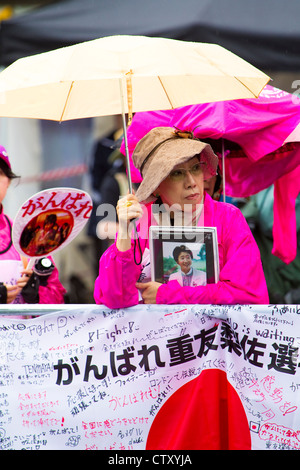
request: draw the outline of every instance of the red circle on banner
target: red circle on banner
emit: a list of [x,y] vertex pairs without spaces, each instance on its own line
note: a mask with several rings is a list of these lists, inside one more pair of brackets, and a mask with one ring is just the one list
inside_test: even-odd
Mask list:
[[217,369],[206,369],[198,377],[185,384],[172,394],[159,411],[153,422],[148,435],[146,449],[152,450],[251,450],[251,439],[248,420],[239,396],[228,380],[225,372]]

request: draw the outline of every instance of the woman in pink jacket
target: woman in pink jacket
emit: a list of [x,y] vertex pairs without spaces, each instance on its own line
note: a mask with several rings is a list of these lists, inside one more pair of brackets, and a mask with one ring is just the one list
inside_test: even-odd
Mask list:
[[43,304],[57,304],[64,303],[64,296],[66,292],[59,280],[58,271],[51,258],[45,258],[36,263],[33,270],[27,268],[27,259],[19,254],[12,243],[12,220],[4,213],[2,204],[12,179],[17,178],[12,171],[8,156],[4,147],[0,146],[0,304],[38,303]]
[[[120,200],[117,206],[119,222],[119,231],[115,242],[102,256],[99,263],[99,275],[96,280],[94,294],[96,303],[106,305],[111,308],[123,308],[135,305],[141,301],[145,303],[172,304],[268,304],[269,300],[259,252],[251,232],[241,212],[233,205],[214,201],[204,190],[204,181],[216,174],[218,159],[209,145],[194,138],[192,133],[179,131],[166,127],[158,127],[153,129],[137,143],[132,157],[135,165],[141,172],[143,180],[136,194],[129,194]],[[150,225],[161,224],[153,207],[163,204],[171,226],[173,222],[173,212],[169,210],[177,207],[176,220],[182,216],[182,226],[188,220],[188,225],[199,225],[217,228],[220,273],[218,283],[193,287],[180,285],[175,279],[165,284],[151,281],[148,232]],[[131,220],[139,218],[139,238],[133,237]],[[138,263],[138,244],[142,255],[142,263]]]

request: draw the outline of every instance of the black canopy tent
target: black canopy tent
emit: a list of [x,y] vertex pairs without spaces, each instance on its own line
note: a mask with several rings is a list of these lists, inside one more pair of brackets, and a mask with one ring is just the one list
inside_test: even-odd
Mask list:
[[263,70],[286,71],[300,71],[300,4],[299,0],[253,0],[249,1],[239,0],[78,0],[65,0],[55,2],[2,22],[0,30],[0,65],[7,66],[18,58],[43,52],[108,35],[125,34],[165,37],[190,41],[218,43]]

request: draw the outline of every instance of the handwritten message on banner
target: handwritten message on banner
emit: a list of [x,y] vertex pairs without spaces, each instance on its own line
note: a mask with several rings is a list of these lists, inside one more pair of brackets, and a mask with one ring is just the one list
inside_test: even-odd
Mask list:
[[100,306],[89,305],[55,312],[30,319],[17,319],[0,317],[0,449],[55,450],[103,449],[110,450],[173,449],[300,449],[300,419],[299,378],[300,306],[240,306],[226,307],[196,306],[139,306],[122,310],[110,310]]

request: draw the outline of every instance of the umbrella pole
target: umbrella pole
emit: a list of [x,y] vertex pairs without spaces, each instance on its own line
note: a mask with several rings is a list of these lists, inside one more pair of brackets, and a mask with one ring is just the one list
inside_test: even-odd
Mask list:
[[[124,93],[123,82],[121,78],[119,80],[121,101],[122,117],[124,140],[125,151],[126,163],[129,193],[133,193],[131,174],[130,162],[128,146],[127,133],[127,129],[125,113]],[[133,220],[134,234],[134,258],[135,264],[140,265],[142,261],[142,253],[141,249],[140,242],[137,230],[136,222],[137,221]],[[138,247],[140,257],[139,262],[136,258],[136,247]]]
[[122,78],[119,79],[120,91],[121,104],[122,114],[122,121],[123,125],[124,143],[125,149],[126,165],[128,182],[129,192],[132,193],[133,191],[132,185],[131,172],[129,154],[128,146],[127,133],[127,129],[125,113],[124,93],[123,82]]

